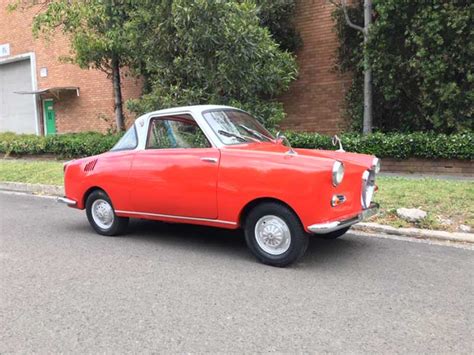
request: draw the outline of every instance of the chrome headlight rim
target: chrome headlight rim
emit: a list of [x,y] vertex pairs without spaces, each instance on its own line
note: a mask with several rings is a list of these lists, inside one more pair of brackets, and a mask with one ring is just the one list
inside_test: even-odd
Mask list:
[[343,163],[339,161],[335,161],[333,165],[332,172],[332,180],[333,186],[338,186],[342,181],[344,177],[344,165]]
[[381,162],[379,158],[375,157],[372,162],[372,169],[376,174],[380,173],[381,167]]

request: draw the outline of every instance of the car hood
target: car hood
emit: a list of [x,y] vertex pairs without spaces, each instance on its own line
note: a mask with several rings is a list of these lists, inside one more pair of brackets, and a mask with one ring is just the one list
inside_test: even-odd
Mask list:
[[350,152],[344,152],[327,150],[307,149],[294,149],[298,154],[314,156],[317,157],[328,158],[340,161],[344,163],[349,163],[362,166],[366,168],[371,168],[374,156],[365,154],[354,153]]
[[[309,149],[298,149],[294,149],[299,156],[319,158],[318,161],[331,160],[336,160],[349,165],[357,165],[367,169],[371,168],[374,156],[365,154],[327,150]],[[249,144],[236,145],[225,149],[236,149],[260,152],[276,153],[286,154],[289,150],[289,148],[281,144],[267,143],[253,143]]]

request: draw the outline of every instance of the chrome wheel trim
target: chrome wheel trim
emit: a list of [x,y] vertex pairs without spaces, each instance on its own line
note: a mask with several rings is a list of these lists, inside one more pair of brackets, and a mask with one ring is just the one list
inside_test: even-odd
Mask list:
[[103,199],[98,199],[93,202],[91,207],[91,211],[92,217],[97,226],[105,230],[109,229],[112,225],[114,221],[115,217],[114,212],[110,203]]
[[257,243],[260,248],[268,254],[276,256],[281,255],[289,249],[291,242],[291,233],[289,228],[285,221],[277,216],[271,215],[267,215],[260,218],[256,223],[254,232]]

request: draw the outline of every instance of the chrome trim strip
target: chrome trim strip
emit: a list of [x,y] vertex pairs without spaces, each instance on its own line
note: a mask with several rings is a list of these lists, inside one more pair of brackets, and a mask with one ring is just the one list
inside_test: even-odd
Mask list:
[[364,171],[364,172],[362,176],[361,199],[361,204],[364,209],[370,208],[372,200],[374,196],[375,188],[375,173],[372,169],[371,171],[368,170]]
[[235,222],[226,221],[214,219],[200,218],[192,217],[188,217],[172,215],[160,214],[144,212],[139,212],[120,210],[115,210],[115,212],[120,213],[135,215],[145,215],[157,217],[171,218],[178,219],[189,220],[202,221],[218,223],[222,224],[237,225],[237,223]]
[[372,165],[371,170],[373,170],[377,175],[380,171],[381,166],[380,163],[380,159],[376,157],[375,157],[372,162]]
[[218,161],[218,159],[217,158],[209,157],[203,157],[199,159],[201,160],[201,161],[213,163],[217,163]]
[[72,206],[76,206],[77,204],[77,202],[73,200],[69,199],[65,197],[58,197],[57,200],[57,202],[67,204],[65,205]]
[[372,203],[370,207],[352,218],[340,221],[335,221],[318,224],[314,224],[307,227],[308,230],[315,234],[324,234],[328,233],[350,226],[359,222],[367,218],[376,214],[379,206],[375,203]]

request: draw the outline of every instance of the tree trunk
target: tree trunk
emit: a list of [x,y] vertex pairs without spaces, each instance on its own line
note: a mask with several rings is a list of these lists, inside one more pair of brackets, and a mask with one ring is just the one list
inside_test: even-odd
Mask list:
[[373,120],[372,115],[373,110],[372,99],[372,73],[366,49],[367,44],[368,40],[369,29],[372,22],[372,0],[364,0],[364,66],[364,103],[363,126],[363,134],[367,134],[372,133]]
[[118,57],[114,55],[112,58],[112,78],[113,82],[114,102],[114,108],[117,131],[121,132],[125,130],[124,117],[123,110],[122,93],[121,89],[120,66],[120,62]]

